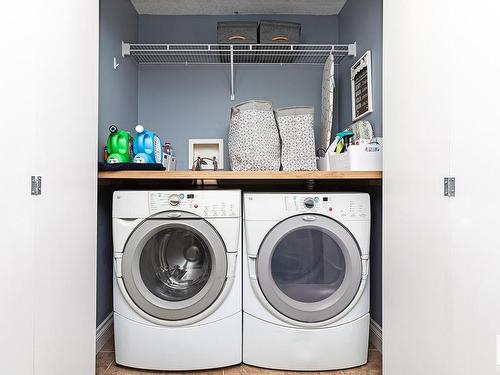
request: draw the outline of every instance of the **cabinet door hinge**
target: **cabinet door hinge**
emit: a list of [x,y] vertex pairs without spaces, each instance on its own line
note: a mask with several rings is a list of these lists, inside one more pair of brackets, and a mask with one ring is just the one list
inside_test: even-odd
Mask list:
[[445,177],[444,180],[444,196],[451,197],[455,197],[455,177]]
[[41,191],[42,177],[40,176],[31,176],[31,195],[41,195]]

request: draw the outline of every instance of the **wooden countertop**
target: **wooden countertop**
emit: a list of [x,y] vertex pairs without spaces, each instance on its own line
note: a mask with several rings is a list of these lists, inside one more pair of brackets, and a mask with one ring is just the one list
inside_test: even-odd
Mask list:
[[371,180],[382,180],[382,172],[378,171],[102,171],[98,173],[99,180],[112,180],[116,179],[127,180],[348,180],[352,179]]

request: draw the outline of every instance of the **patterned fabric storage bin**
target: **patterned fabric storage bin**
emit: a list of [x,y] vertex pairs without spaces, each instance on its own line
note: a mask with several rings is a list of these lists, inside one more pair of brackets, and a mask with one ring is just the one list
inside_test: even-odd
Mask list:
[[279,170],[280,166],[280,143],[278,130],[272,109],[272,104],[270,101],[258,100],[254,100],[238,104],[231,109],[231,117],[228,141],[229,156],[232,170],[238,171],[251,170]]
[[314,133],[314,111],[313,107],[289,107],[276,110],[276,118],[281,138],[282,144],[281,161],[283,170],[287,171],[304,170],[316,170],[315,142]]

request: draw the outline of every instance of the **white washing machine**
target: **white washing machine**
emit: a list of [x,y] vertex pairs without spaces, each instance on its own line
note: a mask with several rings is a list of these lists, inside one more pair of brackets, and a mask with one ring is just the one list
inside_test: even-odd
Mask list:
[[370,201],[368,193],[245,193],[243,201],[244,208],[243,221],[243,361],[248,364],[268,368],[301,371],[333,370],[358,366],[367,362],[370,317],[369,312],[369,267]]
[[197,191],[116,191],[113,198],[114,280],[114,325],[116,362],[121,365],[144,369],[169,370],[192,370],[222,367],[240,363],[242,359],[241,241],[241,192],[235,190]]

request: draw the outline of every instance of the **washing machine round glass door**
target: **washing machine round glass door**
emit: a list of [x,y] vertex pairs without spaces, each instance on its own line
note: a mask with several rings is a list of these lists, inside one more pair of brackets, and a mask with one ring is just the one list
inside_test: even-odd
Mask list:
[[137,227],[126,242],[122,262],[122,275],[125,288],[133,302],[150,316],[169,321],[188,319],[204,311],[215,302],[224,287],[227,269],[226,248],[220,236],[212,225],[200,217],[188,213],[174,212],[166,212],[146,220]]
[[258,283],[266,299],[277,311],[291,319],[302,322],[321,322],[335,317],[348,307],[356,295],[360,287],[362,278],[362,265],[360,249],[354,237],[344,226],[332,218],[315,214],[296,215],[279,223],[267,234],[260,247],[256,261]]

